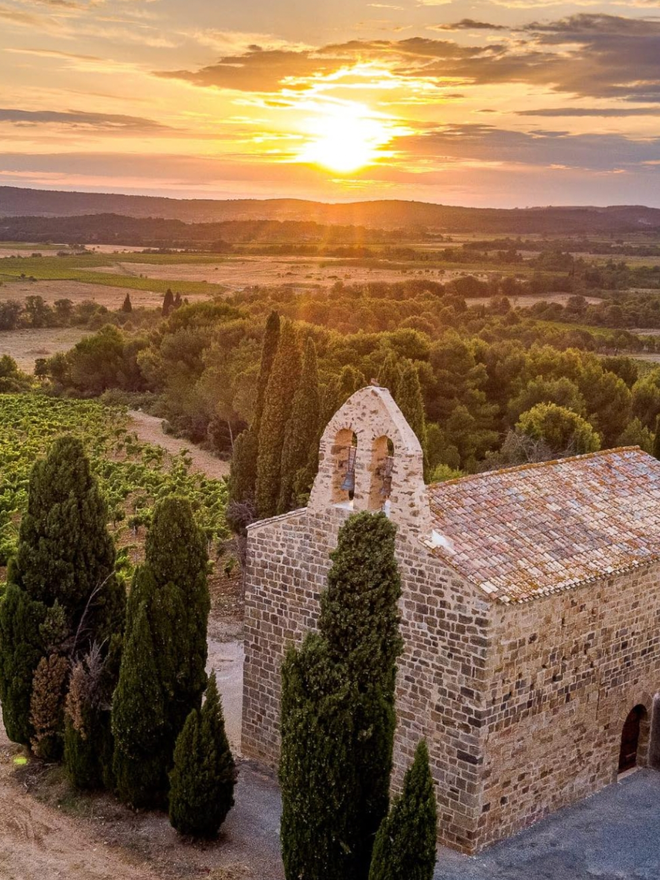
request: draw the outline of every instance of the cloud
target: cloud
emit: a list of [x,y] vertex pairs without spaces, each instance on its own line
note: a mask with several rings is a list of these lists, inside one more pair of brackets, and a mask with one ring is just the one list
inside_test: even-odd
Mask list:
[[55,111],[30,111],[14,108],[0,108],[0,123],[4,122],[19,125],[35,125],[56,124],[79,128],[101,129],[105,131],[118,131],[122,132],[133,131],[168,130],[167,126],[150,119],[124,115],[69,111],[65,112]]
[[[600,14],[577,14],[556,21],[534,22],[520,29],[517,37],[479,46],[462,45],[452,40],[419,37],[397,40],[354,40],[312,49],[248,47],[245,51],[221,57],[217,63],[195,70],[159,71],[158,76],[184,80],[199,86],[254,92],[276,92],[285,87],[303,89],[352,65],[379,62],[405,87],[406,80],[413,91],[422,80],[430,86],[443,85],[451,78],[473,85],[521,83],[575,96],[653,103],[660,103],[660,20],[630,18]],[[441,28],[469,29],[470,18]],[[481,29],[492,28],[487,22],[477,22]],[[374,80],[383,74],[374,69]]]
[[660,137],[651,139],[634,139],[616,134],[583,134],[575,135],[565,132],[534,131],[526,132],[506,130],[483,124],[450,125],[430,132],[400,138],[391,146],[411,156],[440,163],[448,161],[471,161],[553,167],[579,168],[597,172],[613,172],[660,161]]
[[547,108],[516,111],[516,115],[521,116],[554,118],[565,117],[585,117],[608,118],[643,116],[654,116],[658,114],[658,108],[654,106],[645,107],[625,108],[621,107],[599,108]]
[[506,26],[481,21],[468,18],[464,18],[458,22],[454,23],[432,26],[431,30],[446,31],[471,30],[509,30]]
[[195,71],[184,70],[155,72],[158,77],[184,80],[199,86],[224,88],[250,92],[263,92],[276,91],[282,87],[286,80],[304,77],[310,77],[335,72],[341,64],[337,59],[318,57],[308,51],[297,51],[281,49],[263,49],[255,44],[242,54],[222,57],[218,62]]
[[603,36],[622,36],[647,37],[660,35],[660,21],[651,19],[639,19],[599,13],[598,14],[580,13],[559,20],[548,22],[534,22],[524,26],[521,30],[555,36],[548,36],[544,38],[545,42],[556,42],[575,39],[582,41],[594,42]]

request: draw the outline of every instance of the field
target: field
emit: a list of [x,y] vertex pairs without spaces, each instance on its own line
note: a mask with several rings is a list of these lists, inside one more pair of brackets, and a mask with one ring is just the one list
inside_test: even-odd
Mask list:
[[41,328],[39,329],[19,329],[12,331],[0,331],[0,355],[8,354],[16,361],[20,369],[28,373],[33,373],[36,359],[50,357],[55,354],[67,351],[88,334],[86,330],[78,328]]
[[[120,307],[126,294],[126,288],[94,283],[66,280],[54,280],[44,279],[37,281],[16,280],[10,281],[6,281],[0,288],[0,300],[14,300],[23,301],[27,296],[36,295],[41,296],[45,302],[51,304],[60,299],[69,299],[75,304],[91,300],[112,310]],[[140,306],[153,308],[162,305],[162,294],[152,291],[131,291],[131,298],[136,308]]]
[[44,454],[50,444],[57,436],[67,433],[78,436],[83,442],[108,503],[110,520],[122,567],[128,572],[140,558],[145,526],[150,522],[153,505],[159,498],[175,493],[190,499],[200,524],[207,534],[210,549],[214,550],[228,535],[224,515],[226,496],[226,483],[193,470],[191,460],[184,447],[172,455],[159,446],[140,441],[131,427],[127,413],[119,408],[110,408],[93,401],[58,400],[36,395],[1,395],[0,403],[0,565],[4,565],[16,544],[20,515],[25,508],[30,471],[35,460]]

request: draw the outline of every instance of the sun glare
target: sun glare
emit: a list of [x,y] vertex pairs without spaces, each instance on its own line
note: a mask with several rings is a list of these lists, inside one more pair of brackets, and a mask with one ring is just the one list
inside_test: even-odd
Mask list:
[[299,155],[299,161],[317,164],[329,170],[342,174],[351,174],[376,161],[381,147],[391,140],[392,135],[385,122],[370,113],[363,104],[341,104],[325,109],[318,117],[310,119],[306,127],[310,139]]

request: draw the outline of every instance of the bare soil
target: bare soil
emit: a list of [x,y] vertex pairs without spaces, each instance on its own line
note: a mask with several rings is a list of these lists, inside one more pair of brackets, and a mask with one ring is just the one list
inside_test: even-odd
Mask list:
[[206,877],[217,880],[278,880],[282,877],[278,846],[279,797],[272,779],[247,764],[240,764],[235,806],[228,817],[217,842],[195,843],[181,839],[171,827],[165,814],[156,812],[135,812],[123,806],[108,794],[77,794],[70,789],[61,767],[31,760],[24,767],[17,764],[23,757],[22,750],[8,742],[3,730],[0,734],[0,876],[5,880],[166,880]]
[[131,410],[129,414],[131,421],[130,426],[136,433],[140,441],[160,446],[173,456],[184,450],[188,453],[192,461],[191,470],[205,474],[209,477],[219,479],[229,475],[229,463],[221,460],[208,451],[202,449],[188,441],[163,433],[163,420],[145,413],[139,410]]
[[253,257],[219,259],[217,263],[181,264],[117,263],[109,267],[101,267],[89,270],[107,274],[140,275],[154,279],[166,280],[207,282],[223,285],[234,292],[249,286],[277,286],[287,284],[297,287],[331,286],[337,280],[358,284],[369,281],[400,281],[407,278],[424,277],[434,280],[448,280],[461,273],[439,269],[411,268],[406,270],[386,267],[371,268],[344,264],[339,260],[331,258],[257,256]]
[[25,329],[0,332],[0,355],[8,354],[16,361],[20,369],[28,373],[34,373],[36,359],[50,357],[57,353],[68,351],[85,336],[89,335],[89,331],[79,328],[57,328]]

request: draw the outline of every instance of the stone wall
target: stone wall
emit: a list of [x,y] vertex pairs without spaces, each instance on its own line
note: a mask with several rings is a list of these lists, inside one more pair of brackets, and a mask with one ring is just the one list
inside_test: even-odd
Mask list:
[[[513,833],[551,811],[589,795],[616,780],[622,727],[631,708],[641,703],[652,718],[653,697],[660,688],[660,565],[656,563],[625,574],[602,579],[556,595],[513,606],[495,605],[491,650],[487,665],[491,683],[488,695],[482,815],[479,828],[479,847]],[[648,754],[641,748],[638,762],[645,763]],[[657,750],[660,730],[651,732]]]
[[[398,665],[394,787],[398,788],[420,738],[427,738],[438,798],[441,841],[459,849],[474,851],[481,812],[480,778],[483,754],[488,620],[493,604],[435,559],[420,542],[400,531],[397,537],[397,553],[403,585],[401,629],[406,650]],[[330,552],[336,544],[338,530],[351,511],[332,507],[323,513],[300,511],[255,525],[250,529],[246,603],[244,695],[242,754],[275,768],[279,755],[280,668],[287,644],[299,644],[306,632],[317,624],[320,592],[325,588]]]

